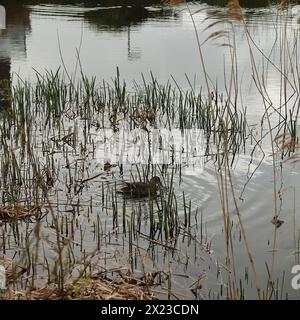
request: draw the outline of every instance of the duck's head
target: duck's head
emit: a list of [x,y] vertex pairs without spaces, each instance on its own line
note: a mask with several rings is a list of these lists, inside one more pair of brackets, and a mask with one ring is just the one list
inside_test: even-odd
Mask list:
[[149,183],[151,189],[156,190],[160,185],[161,187],[161,182],[159,177],[157,176],[153,176],[155,177],[152,177]]

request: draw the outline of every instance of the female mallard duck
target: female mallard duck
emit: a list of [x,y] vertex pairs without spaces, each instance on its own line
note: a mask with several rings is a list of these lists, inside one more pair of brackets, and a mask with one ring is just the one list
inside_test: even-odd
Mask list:
[[155,176],[151,178],[149,183],[141,182],[125,182],[126,186],[120,189],[118,192],[123,194],[126,195],[137,197],[143,197],[151,195],[155,195],[158,188],[160,187],[161,183],[160,178],[156,176]]

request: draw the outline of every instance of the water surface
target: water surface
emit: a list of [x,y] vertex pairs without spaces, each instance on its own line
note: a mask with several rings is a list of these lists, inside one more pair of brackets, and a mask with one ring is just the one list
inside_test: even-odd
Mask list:
[[[7,28],[0,31],[0,79],[35,79],[35,72],[62,69],[73,78],[80,77],[81,70],[88,77],[96,76],[100,83],[103,79],[108,81],[115,77],[117,66],[128,85],[133,87],[134,81],[141,82],[141,73],[149,80],[151,71],[161,84],[175,79],[177,84],[184,89],[189,89],[191,84],[197,91],[204,86],[204,79],[199,57],[193,24],[185,5],[169,6],[150,1],[145,5],[126,6],[120,1],[113,1],[108,5],[96,5],[92,1],[85,5],[69,2],[53,4],[35,2],[22,5],[12,1],[4,3],[7,10]],[[234,170],[235,186],[244,223],[249,236],[249,243],[253,249],[259,276],[266,285],[266,273],[265,262],[271,259],[271,240],[274,227],[270,222],[272,218],[272,169],[270,155],[270,148],[266,148],[266,153],[258,169],[244,191],[251,156],[242,154]],[[278,232],[278,257],[276,267],[276,276],[280,278],[285,270],[287,279],[284,286],[289,298],[295,298],[297,294],[290,286],[290,269],[296,259],[293,253],[297,248],[295,241],[295,234],[291,230],[298,230],[300,201],[296,196],[300,190],[299,176],[300,172],[299,163],[286,163],[282,169],[278,164],[278,188],[280,192],[280,215],[285,222]],[[261,1],[244,1],[245,18],[248,28],[258,47],[275,65],[279,65],[281,55],[279,38],[287,20],[286,35],[292,39],[298,28],[295,18],[298,6],[286,13],[279,14],[275,7]],[[224,255],[224,246],[222,229],[223,221],[220,210],[220,202],[214,167],[208,163],[199,175],[185,174],[180,182],[176,181],[178,195],[182,194],[182,190],[186,190],[186,194],[203,214],[208,236],[212,241],[212,250],[215,258]],[[239,108],[247,108],[248,120],[250,124],[258,124],[264,111],[262,101],[253,83],[249,52],[244,30],[241,24],[235,23],[234,28],[237,51],[238,75],[241,91],[238,97]],[[218,46],[223,40],[207,41],[203,46],[205,64],[213,86],[217,87],[220,92],[225,92],[228,82],[231,57],[227,48]],[[222,16],[226,9],[215,1],[189,3],[191,11],[201,10],[194,16],[201,43],[205,41],[214,29],[205,30],[206,26]],[[276,106],[280,108],[281,100],[282,79],[279,71],[271,64],[264,64],[259,51],[254,49],[254,55],[259,69],[266,77],[266,87],[270,98]],[[235,250],[237,255],[236,266],[244,266],[238,269],[238,277],[243,278],[248,262],[244,246],[241,240],[233,210],[232,218],[236,229]],[[173,264],[174,272],[182,273],[187,272],[197,278],[200,270],[209,268],[195,255],[187,265]],[[220,282],[215,283],[216,264],[212,258],[206,258],[212,270],[205,285],[207,291],[201,296],[207,299],[209,290],[219,291]],[[257,167],[262,158],[261,154],[252,160],[250,173]],[[255,297],[254,283],[249,283],[249,297]],[[190,249],[186,243],[181,243],[181,251],[190,253]],[[183,288],[188,285],[188,281],[180,278],[178,287]],[[188,289],[182,289],[181,295],[191,297]],[[100,195],[99,189],[95,196],[95,202]],[[233,206],[232,199],[229,199],[229,206]]]

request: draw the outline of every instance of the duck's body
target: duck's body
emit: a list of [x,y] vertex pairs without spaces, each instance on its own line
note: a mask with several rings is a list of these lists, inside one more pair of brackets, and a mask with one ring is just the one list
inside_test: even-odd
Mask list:
[[118,192],[127,195],[135,197],[145,197],[151,195],[155,195],[159,186],[160,186],[160,178],[156,176],[152,177],[149,183],[141,182],[125,182],[126,186],[120,189]]

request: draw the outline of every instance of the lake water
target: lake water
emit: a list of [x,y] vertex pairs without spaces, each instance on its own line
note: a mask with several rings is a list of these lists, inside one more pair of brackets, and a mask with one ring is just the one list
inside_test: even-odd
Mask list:
[[[141,81],[141,73],[149,80],[151,71],[160,83],[165,83],[173,76],[179,85],[185,88],[189,87],[186,75],[197,89],[204,84],[193,24],[185,6],[163,6],[149,3],[147,7],[121,8],[122,1],[113,2],[114,6],[105,6],[53,5],[49,4],[23,5],[11,1],[6,4],[7,16],[7,29],[0,31],[0,79],[17,79],[17,75],[24,79],[29,77],[33,78],[36,71],[56,70],[60,67],[66,69],[71,76],[80,76],[78,61],[80,59],[82,70],[88,77],[96,76],[99,81],[103,79],[108,81],[116,75],[116,68],[119,67],[122,76],[129,85],[135,81]],[[266,55],[276,64],[280,60],[278,35],[283,26],[275,6],[244,9],[250,34],[255,35],[255,42]],[[248,108],[250,118],[261,111],[261,106],[257,99],[257,91],[251,84],[251,72],[249,52],[242,26],[237,24],[235,28],[238,63],[239,81],[243,90],[243,106]],[[224,40],[208,41],[203,47],[206,68],[213,85],[218,86],[219,91],[224,90],[224,66],[230,65],[230,56],[225,47],[218,47]],[[204,2],[190,4],[191,11],[202,10],[194,16],[201,42],[208,38],[211,33],[217,31],[217,27],[208,30],[204,29],[217,18],[214,14],[213,0],[209,5]],[[280,88],[280,76],[277,70],[269,66],[263,66],[258,51],[254,50],[260,68],[266,68],[264,72],[268,73],[267,87],[268,93],[274,103],[279,103],[278,92]],[[298,26],[294,20],[297,10],[297,6],[288,13],[289,32],[293,32]],[[218,8],[221,13],[225,12],[225,8]]]
[[[205,85],[193,24],[185,5],[169,6],[148,1],[146,6],[122,7],[122,1],[112,1],[113,6],[90,5],[30,3],[23,5],[13,1],[3,2],[7,12],[6,30],[0,30],[0,79],[11,79],[15,81],[19,78],[35,81],[35,71],[43,73],[47,70],[56,70],[60,67],[73,78],[80,77],[80,70],[89,77],[96,76],[98,81],[114,79],[117,66],[122,76],[133,89],[134,81],[142,82],[141,73],[149,80],[151,71],[160,83],[173,82],[171,75],[182,89],[189,89],[188,77],[193,87],[198,90]],[[280,39],[284,33],[291,42],[298,30],[296,16],[300,6],[279,14],[275,6],[255,6],[253,1],[244,1],[244,11],[248,29],[260,51],[253,46],[253,53],[260,73],[264,74],[267,93],[275,108],[280,108],[283,87],[281,73],[272,63],[279,66],[281,61],[289,60],[290,55],[282,56]],[[245,190],[239,204],[251,248],[254,252],[258,276],[265,287],[267,274],[265,263],[270,262],[274,227],[272,223],[272,167],[268,140],[265,144],[265,158],[260,153],[251,160],[250,173],[260,164]],[[300,171],[299,163],[288,162],[281,166],[279,158],[277,168],[280,216],[285,222],[278,230],[277,251],[275,274],[281,280],[285,271],[284,293],[282,297],[297,298],[299,293],[291,288],[291,268],[299,259],[297,254],[300,219],[299,213]],[[222,232],[223,220],[220,210],[219,192],[214,167],[208,164],[200,175],[186,173],[177,185],[178,195],[186,189],[186,195],[202,212],[208,235],[212,242],[213,256],[218,258],[224,255],[224,236]],[[246,108],[249,124],[258,125],[264,111],[262,100],[253,82],[249,51],[243,26],[236,22],[234,26],[236,46],[238,77],[242,94],[238,95],[239,108]],[[227,48],[217,44],[224,44],[224,39],[208,40],[203,46],[204,61],[212,84],[218,87],[219,92],[225,92],[228,84],[231,57]],[[188,4],[192,12],[200,11],[194,16],[201,43],[220,27],[205,28],[226,12],[226,8],[216,6],[213,1]],[[216,285],[216,263],[209,257],[203,263],[194,257],[194,261],[184,266],[174,266],[174,271],[191,273],[196,280],[200,270],[210,268],[202,297],[207,298],[210,290],[217,292],[222,281],[219,277]],[[245,279],[245,271],[249,266],[244,246],[241,240],[233,210],[236,262],[236,266],[244,266],[237,270],[238,277]],[[241,155],[234,169],[234,174],[236,193],[240,196],[246,182],[251,156]],[[193,297],[186,287],[189,281],[180,279],[179,286],[183,297]],[[248,297],[256,297],[254,285],[249,282]],[[291,50],[290,58],[297,60],[299,52]],[[261,56],[261,52],[271,60],[268,64]],[[191,250],[183,243],[182,252]],[[293,97],[292,103],[298,103],[298,98]],[[234,202],[229,198],[229,208]],[[287,95],[292,90],[288,86]]]
[[[34,69],[42,73],[45,69],[57,70],[63,63],[70,74],[78,74],[78,55],[84,72],[87,76],[96,76],[100,80],[104,79],[108,80],[116,75],[116,66],[120,68],[121,74],[129,84],[134,80],[139,81],[142,73],[148,78],[151,70],[158,81],[164,83],[170,79],[171,74],[181,86],[188,87],[185,73],[196,87],[203,85],[203,79],[192,21],[184,6],[166,7],[159,5],[150,5],[145,8],[123,8],[117,5],[113,6],[81,7],[83,6],[41,4],[37,5],[18,5],[10,1],[7,5],[7,29],[1,31],[0,66],[0,78],[10,78],[14,73],[24,78],[34,75]],[[275,7],[254,8],[245,10],[248,27],[257,44],[266,55],[270,54],[275,64],[279,59],[279,54],[274,47],[274,42],[282,26]],[[203,48],[207,71],[213,83],[222,90],[224,82],[224,64],[229,64],[228,49],[217,47],[222,41],[209,41]],[[249,54],[242,26],[235,25],[238,62],[239,80],[249,87],[249,79],[251,72],[249,65]],[[213,15],[214,6],[203,3],[189,5],[192,11],[204,9],[194,16],[201,42],[218,29],[205,30],[205,27],[217,18]],[[278,90],[278,73],[273,68],[268,68],[268,90],[270,95]],[[250,109],[256,108],[255,91],[246,102]],[[289,12],[288,22],[295,25],[294,17],[296,10]],[[217,8],[222,12],[226,8]]]

